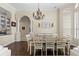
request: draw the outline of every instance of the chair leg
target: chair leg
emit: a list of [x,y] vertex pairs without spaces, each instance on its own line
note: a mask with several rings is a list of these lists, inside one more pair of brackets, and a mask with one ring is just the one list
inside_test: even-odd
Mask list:
[[63,48],[62,50],[65,57],[65,49]]
[[43,55],[42,50],[41,48],[41,57]]
[[29,51],[29,47],[28,45],[27,52]]
[[31,56],[31,51],[32,53],[31,48],[31,43],[29,48],[30,50],[30,54]]
[[46,57],[47,55],[47,48],[46,50]]
[[56,51],[56,55],[58,55],[58,48]]
[[45,49],[45,53],[46,55],[46,51]]
[[64,57],[65,55],[65,49],[63,49],[64,51]]
[[58,48],[57,50],[57,56],[58,54]]
[[36,53],[36,49],[34,49],[34,57]]
[[69,49],[67,49],[67,53],[69,56]]
[[46,48],[45,54],[47,55],[47,50]]
[[70,47],[69,49],[69,56],[70,54]]
[[68,52],[67,52],[69,56],[70,54],[70,48],[68,48]]
[[53,57],[54,55],[54,48],[53,50]]
[[[27,52],[29,51],[29,46],[28,43],[27,43]],[[27,41],[26,41],[27,42]]]

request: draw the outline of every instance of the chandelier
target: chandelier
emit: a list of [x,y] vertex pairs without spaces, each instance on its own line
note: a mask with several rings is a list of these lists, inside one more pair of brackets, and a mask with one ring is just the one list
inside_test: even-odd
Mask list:
[[33,12],[33,18],[37,20],[43,19],[45,15],[41,12],[39,6],[39,2],[38,5],[38,10],[35,12]]

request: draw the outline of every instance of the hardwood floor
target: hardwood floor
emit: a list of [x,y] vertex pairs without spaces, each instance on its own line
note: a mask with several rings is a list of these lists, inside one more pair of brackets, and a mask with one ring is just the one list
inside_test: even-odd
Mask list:
[[[7,46],[10,50],[11,48],[11,55],[13,56],[33,56],[33,52],[32,51],[32,55],[30,55],[29,50],[27,53],[27,42],[23,41],[19,42],[15,42]],[[41,55],[41,51],[39,50],[38,49],[36,55]],[[48,50],[48,55],[53,55],[51,52],[51,50]],[[59,50],[59,55],[63,55],[63,51],[61,54]],[[46,53],[42,54],[45,55],[45,54]],[[33,51],[33,47],[32,50]],[[52,52],[53,52],[53,51],[52,50]],[[56,51],[55,52],[56,54]]]
[[11,53],[12,51],[11,55],[14,56],[29,56],[30,55],[28,51],[27,53],[27,42],[22,41],[20,42],[15,42],[7,46],[10,50],[11,48]]

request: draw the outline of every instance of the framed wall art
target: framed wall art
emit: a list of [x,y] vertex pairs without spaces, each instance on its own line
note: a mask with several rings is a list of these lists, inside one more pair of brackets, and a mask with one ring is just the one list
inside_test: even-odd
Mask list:
[[15,27],[16,26],[16,22],[13,22],[12,20],[11,25],[11,26]]

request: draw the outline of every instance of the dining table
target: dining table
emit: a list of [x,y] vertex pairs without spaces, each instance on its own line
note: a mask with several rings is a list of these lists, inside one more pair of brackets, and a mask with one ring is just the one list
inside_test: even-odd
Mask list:
[[[67,47],[65,47],[67,52],[69,53],[67,53],[69,56],[70,52],[70,44],[69,46],[70,40],[65,40],[64,44],[65,42],[66,46]],[[32,53],[32,45],[34,48],[34,43],[33,39],[28,41],[31,43],[29,43],[30,47],[29,45],[30,51],[30,56]],[[46,40],[44,38],[43,43],[43,51],[45,51],[46,44]],[[54,44],[56,45],[54,46],[56,51],[57,46],[57,41],[59,41],[59,39],[54,41],[56,42]]]

